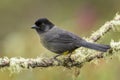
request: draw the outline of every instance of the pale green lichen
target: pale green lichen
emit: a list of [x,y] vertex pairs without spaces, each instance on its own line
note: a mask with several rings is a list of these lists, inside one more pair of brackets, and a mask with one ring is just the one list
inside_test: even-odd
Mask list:
[[[10,67],[7,69],[10,70],[11,73],[17,73],[21,72],[23,68],[20,66],[22,64],[25,68],[26,64],[26,59],[22,58],[18,58],[14,57],[16,58],[11,58],[10,61]],[[22,62],[24,63],[21,63]]]
[[[118,27],[115,27],[116,26],[120,26],[120,15],[117,13],[113,20],[109,21],[108,21],[101,27],[99,28],[101,29],[96,30],[98,31],[93,32],[91,36],[90,37],[90,41],[93,41],[94,43],[94,39],[97,39],[98,37],[102,37],[108,30],[112,28],[113,31],[117,30],[115,29],[117,28],[118,31]],[[120,29],[120,28],[119,28],[119,29]]]
[[9,61],[8,57],[3,57],[5,58],[0,58],[0,65],[4,63],[5,62],[9,62]]
[[89,63],[93,63],[97,65],[98,63],[99,65],[99,59],[96,58]]
[[82,48],[80,48],[74,51],[76,52],[73,53],[76,53],[72,55],[71,58],[80,63],[83,63],[87,61],[88,57],[90,57],[96,55],[98,53],[94,50],[90,49],[81,47]]
[[120,40],[119,42],[115,42],[113,39],[110,44],[112,48],[112,54],[113,54],[119,58],[120,60],[120,53],[119,55],[120,51]]
[[[0,58],[0,65],[7,64],[5,63],[9,63],[9,58],[7,57],[2,57],[4,58]],[[1,67],[0,69],[2,72],[7,69],[5,68],[7,67]]]
[[[119,12],[117,12],[114,18],[116,20],[120,20],[120,17]],[[120,23],[119,22],[119,24],[120,24]]]
[[[22,71],[22,70],[31,69],[32,71],[32,66],[29,66],[29,62],[31,64],[42,62],[40,61],[44,58],[40,58],[38,57],[35,59],[30,58],[32,59],[26,59],[21,57],[19,58],[14,57],[16,58],[11,58],[10,61],[10,65],[8,69],[9,69],[11,73],[18,73]],[[34,66],[34,65],[33,64],[33,66]]]
[[100,26],[100,30],[99,28],[95,33],[94,31],[90,37],[91,40],[89,41],[94,41],[92,40],[93,38],[96,39],[99,35],[101,37],[106,33],[107,29],[108,31],[111,27],[112,29],[113,23],[112,26],[110,22],[106,22],[101,28]]
[[116,50],[120,50],[120,40],[119,42],[115,42],[113,39],[110,44],[111,47]]

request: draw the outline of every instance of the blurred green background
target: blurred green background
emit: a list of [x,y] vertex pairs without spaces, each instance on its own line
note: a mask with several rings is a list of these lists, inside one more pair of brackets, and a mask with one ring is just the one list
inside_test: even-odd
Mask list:
[[[61,28],[63,28],[76,34],[82,37],[86,37],[90,36],[91,33],[96,30],[107,21],[111,20],[114,16],[116,12],[120,11],[120,0],[0,0],[0,55],[1,57],[5,56],[12,57],[20,57],[31,58],[35,58],[39,56],[44,56],[48,57],[56,55],[55,54],[45,49],[40,43],[39,38],[35,31],[30,28],[38,18],[45,17],[51,20],[55,24]],[[31,71],[30,70],[24,71],[18,74],[14,74],[10,76],[10,72],[6,70],[5,72],[0,71],[0,78],[4,80],[73,80],[73,70],[66,69],[62,67],[53,67],[55,68],[40,69],[42,68],[35,69]],[[119,80],[120,68],[120,62],[117,57],[113,57],[112,61],[111,59],[107,64],[105,60],[101,60],[99,64],[98,65],[87,63],[81,70],[81,72],[77,80]],[[102,39],[98,41],[98,43],[109,44],[112,38],[113,39],[117,41],[120,39],[120,32],[115,31],[111,31],[105,35]]]

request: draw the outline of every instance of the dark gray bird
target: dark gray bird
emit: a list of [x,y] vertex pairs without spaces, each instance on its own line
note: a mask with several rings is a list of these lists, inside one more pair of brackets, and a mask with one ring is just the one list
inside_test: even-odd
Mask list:
[[45,48],[47,48],[49,50],[58,54],[61,54],[67,51],[70,53],[75,50],[75,49],[80,47],[84,47],[96,50],[103,52],[106,52],[109,48],[110,50],[110,46],[108,45],[97,44],[88,42],[83,39],[72,33],[59,28],[56,26],[50,21],[46,18],[42,18],[38,19],[35,23],[35,24],[32,28],[36,30],[40,37],[41,41],[41,42]]

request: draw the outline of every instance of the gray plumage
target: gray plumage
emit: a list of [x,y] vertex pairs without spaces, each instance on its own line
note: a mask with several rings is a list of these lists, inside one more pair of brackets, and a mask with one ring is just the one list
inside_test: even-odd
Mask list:
[[110,49],[110,46],[108,45],[97,44],[88,42],[74,34],[70,32],[64,30],[57,27],[51,22],[48,19],[44,18],[40,18],[42,19],[38,19],[35,23],[35,24],[32,28],[36,29],[36,30],[40,37],[41,41],[41,42],[45,48],[47,48],[49,50],[58,54],[62,54],[64,52],[69,51],[70,53],[75,50],[75,49],[80,47],[84,47],[100,51],[105,52],[109,49]]

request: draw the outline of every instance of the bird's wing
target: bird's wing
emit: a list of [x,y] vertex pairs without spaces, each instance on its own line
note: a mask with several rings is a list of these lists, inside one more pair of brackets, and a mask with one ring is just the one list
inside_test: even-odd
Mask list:
[[71,34],[65,33],[59,33],[61,34],[57,34],[53,36],[55,37],[49,40],[50,42],[63,43],[68,44],[66,43],[70,44],[68,43],[74,43],[76,40],[77,39],[75,35],[74,37],[74,35],[70,33]]

